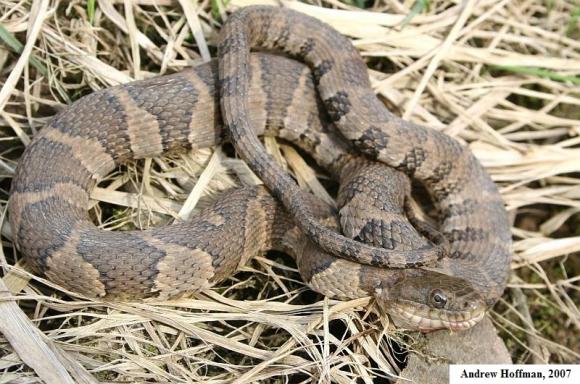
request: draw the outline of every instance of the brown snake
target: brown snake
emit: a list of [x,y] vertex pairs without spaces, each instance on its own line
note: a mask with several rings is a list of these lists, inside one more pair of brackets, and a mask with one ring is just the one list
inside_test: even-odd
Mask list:
[[[321,251],[303,237],[290,218],[302,210],[312,214],[309,223],[325,232],[308,233],[321,243],[329,225],[333,232],[338,227],[332,210],[298,190],[290,199],[268,179],[270,158],[255,157],[249,163],[289,208],[290,217],[262,187],[240,189],[229,193],[189,222],[143,231],[113,232],[96,229],[87,213],[90,190],[119,164],[172,151],[216,145],[224,142],[215,87],[218,83],[216,64],[206,64],[175,74],[118,86],[86,96],[55,117],[26,148],[13,180],[9,211],[16,244],[35,271],[68,288],[90,296],[122,298],[172,297],[209,287],[227,277],[259,251],[281,248],[294,256],[304,280],[317,291],[333,297],[350,298],[372,295],[400,324],[419,329],[453,328],[462,329],[473,325],[504,291],[510,259],[510,236],[505,211],[496,188],[470,152],[445,135],[399,120],[387,111],[370,90],[364,65],[343,38],[324,44],[331,29],[316,21],[317,30],[300,31],[305,25],[313,28],[313,18],[265,7],[251,7],[231,17],[228,26],[249,16],[249,25],[259,26],[252,37],[266,47],[279,46],[313,66],[314,80],[309,69],[294,61],[269,55],[257,55],[242,64],[242,76],[252,80],[248,88],[236,86],[237,74],[231,73],[219,82],[228,119],[242,116],[250,121],[245,132],[234,140],[235,146],[256,134],[274,135],[302,147],[321,165],[340,177],[341,224],[348,236],[385,248],[390,261],[377,258],[383,253],[372,246],[350,254],[339,243],[328,247],[363,263],[355,263]],[[423,268],[388,269],[365,265],[364,262],[399,266],[410,264],[429,262],[440,254],[410,226],[402,214],[410,189],[408,178],[386,166],[353,156],[349,140],[368,154],[411,175],[427,186],[443,218],[441,228],[450,243],[449,255]],[[244,51],[236,40],[223,39],[219,47],[224,60]],[[339,127],[350,127],[346,142],[332,132],[327,116]],[[234,102],[237,95],[249,101],[240,107]],[[323,105],[317,101],[314,83],[323,99]],[[329,52],[335,60],[323,65]],[[342,82],[328,78],[345,76]]]

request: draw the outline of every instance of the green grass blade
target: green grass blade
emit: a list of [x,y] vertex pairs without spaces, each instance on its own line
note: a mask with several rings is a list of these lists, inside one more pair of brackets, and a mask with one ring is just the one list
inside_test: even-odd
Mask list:
[[216,20],[221,21],[220,7],[225,9],[230,1],[231,0],[211,0],[211,9],[212,17]]
[[[15,52],[19,54],[23,51],[23,46],[0,22],[0,41],[4,42],[7,46]],[[34,66],[42,75],[47,76],[48,72],[45,66],[36,58],[31,54],[29,58],[30,64]]]
[[96,6],[96,1],[94,0],[88,0],[87,3],[87,14],[89,21],[89,22],[91,25],[93,24]]
[[528,75],[539,77],[561,82],[568,82],[575,85],[580,85],[580,77],[563,75],[552,71],[539,68],[532,67],[514,66],[503,66],[499,65],[497,66],[492,66],[493,68],[509,72]]
[[405,17],[401,23],[401,28],[403,28],[416,16],[426,10],[428,11],[430,7],[430,0],[417,0],[414,4],[411,10],[407,16]]

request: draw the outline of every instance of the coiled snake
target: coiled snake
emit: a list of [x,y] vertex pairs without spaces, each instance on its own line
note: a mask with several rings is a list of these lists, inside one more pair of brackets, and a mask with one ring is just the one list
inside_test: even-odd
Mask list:
[[[25,150],[13,179],[9,210],[16,244],[34,270],[67,288],[91,296],[122,299],[172,297],[208,287],[225,278],[260,251],[279,248],[294,256],[304,280],[314,289],[331,297],[348,298],[370,295],[402,325],[425,330],[441,328],[464,329],[476,323],[503,292],[509,268],[511,238],[505,210],[496,187],[469,150],[446,135],[403,121],[388,112],[371,90],[364,63],[349,41],[324,24],[299,13],[271,7],[247,7],[232,15],[224,27],[219,45],[220,71],[214,62],[171,75],[122,85],[87,95],[53,118]],[[262,187],[244,188],[229,192],[190,221],[144,231],[114,232],[96,229],[87,213],[90,190],[119,164],[172,151],[218,145],[227,137],[276,198],[280,198],[286,210]],[[297,188],[293,180],[274,164],[257,139],[257,135],[273,135],[298,145],[340,180],[340,226],[349,239],[337,235],[338,223],[333,210]],[[419,234],[404,217],[410,191],[409,179],[401,171],[425,184],[441,216],[442,241],[413,220],[420,230]],[[250,47],[282,50],[311,66],[273,55],[249,54]],[[379,162],[369,161],[354,153],[353,147]],[[220,101],[227,127],[227,136],[221,126]],[[339,128],[343,137],[336,134],[333,125]],[[304,242],[304,232],[312,240]]]

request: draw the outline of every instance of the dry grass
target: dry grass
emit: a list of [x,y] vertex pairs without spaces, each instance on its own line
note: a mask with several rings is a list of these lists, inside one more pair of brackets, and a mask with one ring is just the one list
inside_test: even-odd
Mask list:
[[[418,9],[413,1],[352,1],[318,0],[314,5],[284,1],[285,5],[319,17],[350,37],[368,60],[375,89],[401,115],[466,140],[499,184],[513,221],[514,248],[513,277],[503,299],[491,314],[516,362],[572,362],[580,360],[578,291],[580,238],[580,136],[580,6],[573,0],[456,1],[430,0],[428,9]],[[290,261],[281,255],[259,257],[225,283],[193,298],[154,304],[112,304],[84,299],[27,272],[12,247],[7,222],[2,227],[3,241],[0,315],[5,319],[20,308],[32,319],[33,327],[23,323],[28,336],[49,347],[21,358],[56,364],[43,372],[59,372],[57,366],[66,367],[77,382],[224,382],[287,381],[351,382],[359,376],[365,384],[400,371],[392,346],[394,338],[412,344],[413,336],[396,333],[365,299],[345,303],[322,298],[307,289]],[[187,0],[90,1],[0,0],[0,81],[0,169],[3,215],[10,181],[22,149],[53,113],[90,91],[135,79],[172,72],[208,58],[225,8],[266,1],[233,0],[227,7],[219,0],[194,4]],[[104,229],[139,228],[164,224],[176,217],[186,217],[218,192],[239,183],[256,182],[242,162],[208,150],[130,164],[111,177],[109,186],[94,191],[94,211]],[[0,383],[38,383],[36,373],[27,367],[6,340],[0,339]],[[295,166],[303,184],[323,194],[316,178],[294,151],[282,148],[281,157]],[[281,151],[275,140],[266,142],[270,151]],[[360,3],[368,7],[365,12],[354,6]]]

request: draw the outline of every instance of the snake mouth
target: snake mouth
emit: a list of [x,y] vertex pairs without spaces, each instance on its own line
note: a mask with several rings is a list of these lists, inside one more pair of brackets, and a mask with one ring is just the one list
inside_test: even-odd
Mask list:
[[398,301],[390,305],[388,311],[395,324],[399,327],[417,330],[424,332],[429,332],[441,329],[448,329],[454,331],[460,331],[470,328],[482,320],[485,314],[485,309],[481,306],[475,307],[468,311],[452,311],[441,309],[435,309],[425,306]]

